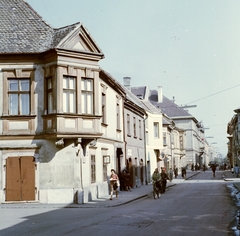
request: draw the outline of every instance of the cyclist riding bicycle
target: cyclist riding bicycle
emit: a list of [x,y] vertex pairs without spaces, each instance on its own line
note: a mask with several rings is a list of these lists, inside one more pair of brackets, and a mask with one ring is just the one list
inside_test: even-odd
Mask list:
[[156,182],[161,180],[161,176],[158,170],[158,169],[157,167],[152,175],[152,180],[153,187],[154,189],[154,185],[156,184]]

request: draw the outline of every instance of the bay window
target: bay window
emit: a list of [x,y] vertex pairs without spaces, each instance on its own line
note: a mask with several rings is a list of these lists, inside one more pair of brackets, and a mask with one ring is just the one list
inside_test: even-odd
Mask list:
[[93,114],[93,80],[88,78],[82,78],[81,81],[81,91],[82,109],[82,113],[87,114]]
[[76,79],[75,77],[65,76],[63,78],[63,112],[70,113],[76,113]]

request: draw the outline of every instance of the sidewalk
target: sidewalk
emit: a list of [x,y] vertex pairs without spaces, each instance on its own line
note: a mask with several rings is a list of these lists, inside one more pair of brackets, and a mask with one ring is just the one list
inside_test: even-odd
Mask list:
[[[123,205],[148,196],[152,196],[152,184],[148,184],[150,185],[144,185],[140,187],[132,189],[131,191],[120,191],[119,194],[118,199],[116,199],[114,194],[112,200],[108,199],[111,197],[109,195],[92,201],[84,204],[50,204],[32,203],[28,203],[6,204],[1,204],[1,208],[22,208],[20,207],[29,208],[102,208],[115,207]],[[176,185],[176,184],[186,181],[179,174],[177,179],[173,179],[172,182],[168,181],[167,182],[167,189]],[[187,179],[189,179],[193,176],[198,174],[201,171],[193,172],[188,170],[187,173]]]
[[[101,207],[115,207],[130,203],[131,202],[148,196],[152,196],[152,184],[148,184],[150,185],[144,185],[138,188],[131,189],[133,190],[131,191],[121,191],[120,190],[119,195],[117,200],[113,194],[113,200],[109,200],[110,196],[108,196],[89,202],[85,204],[78,205],[74,204],[67,207],[78,207],[82,208]],[[182,178],[180,174],[177,179],[173,179],[172,182],[168,181],[167,180],[167,184],[166,188],[169,188],[174,186],[177,184],[186,181]],[[197,172],[187,171],[187,179],[191,178],[191,177],[201,172]]]
[[224,170],[223,177],[225,181],[233,181],[233,185],[240,191],[240,175],[238,178],[233,175],[231,171],[227,170],[225,172]]

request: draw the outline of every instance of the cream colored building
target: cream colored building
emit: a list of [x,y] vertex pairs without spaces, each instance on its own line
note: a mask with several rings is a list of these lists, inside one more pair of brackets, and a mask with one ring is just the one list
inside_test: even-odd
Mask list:
[[11,202],[70,203],[84,203],[110,193],[108,180],[111,168],[121,171],[125,166],[123,112],[125,93],[121,86],[106,72],[101,69],[98,63],[104,56],[101,50],[83,25],[78,23],[57,29],[51,27],[25,2],[21,0],[1,1],[1,37],[0,52],[0,115],[0,202]]

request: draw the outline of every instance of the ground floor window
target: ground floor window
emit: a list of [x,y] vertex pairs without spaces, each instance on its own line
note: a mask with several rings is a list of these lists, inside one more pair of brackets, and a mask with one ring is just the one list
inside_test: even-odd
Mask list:
[[91,155],[91,183],[95,183],[96,181],[96,168],[95,155]]

